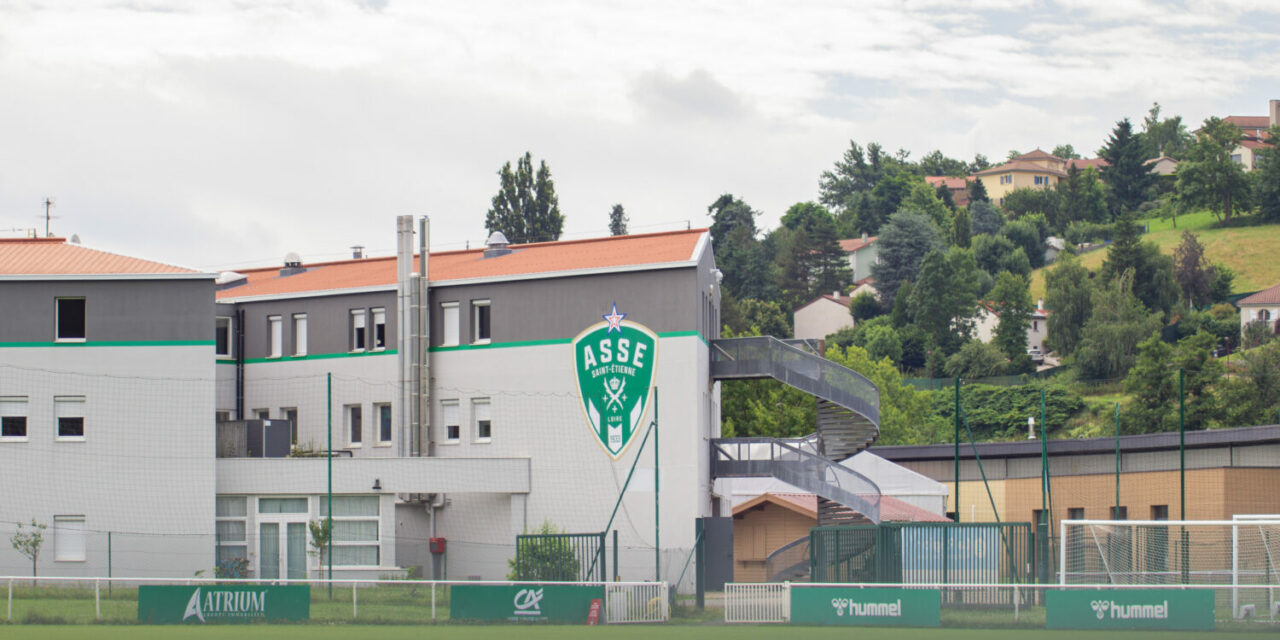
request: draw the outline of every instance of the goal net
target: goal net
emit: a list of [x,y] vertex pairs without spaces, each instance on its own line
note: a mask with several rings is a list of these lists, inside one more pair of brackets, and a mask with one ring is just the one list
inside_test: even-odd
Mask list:
[[1242,606],[1253,604],[1257,614],[1266,615],[1280,598],[1280,515],[1272,516],[1242,516],[1230,521],[1169,521],[1069,520],[1061,522],[1060,583],[1102,585],[1173,585],[1180,584],[1231,587],[1217,590],[1223,605],[1227,604],[1226,596],[1230,593],[1231,610],[1238,612]]

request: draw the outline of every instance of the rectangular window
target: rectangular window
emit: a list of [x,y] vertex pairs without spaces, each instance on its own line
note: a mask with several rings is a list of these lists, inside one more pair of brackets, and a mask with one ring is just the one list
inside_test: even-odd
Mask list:
[[449,302],[441,304],[443,329],[441,346],[455,346],[459,344],[460,337],[459,334],[459,306],[457,302]]
[[85,434],[85,396],[55,396],[55,418],[57,426],[57,439],[62,440],[83,441]]
[[454,400],[441,402],[441,418],[445,432],[444,443],[451,443],[455,444],[460,442],[460,410],[458,401]]
[[86,302],[84,298],[56,298],[56,341],[84,341],[86,337]]
[[282,318],[278,315],[268,316],[269,357],[274,358],[278,358],[282,356],[283,351]]
[[272,513],[281,514],[293,514],[300,513],[304,514],[308,512],[308,498],[259,498],[258,512],[262,514]]
[[391,405],[387,403],[374,404],[375,414],[378,421],[378,444],[387,445],[391,443],[393,430],[392,425],[392,418]]
[[[333,526],[331,547],[333,555],[333,564],[339,566],[377,566],[380,561],[380,498],[376,496],[333,496]],[[327,518],[329,514],[327,501],[321,500],[320,519]],[[321,565],[327,564],[328,558],[322,554]]]
[[476,442],[490,442],[492,437],[490,407],[489,399],[476,399],[472,401],[472,409],[474,424],[474,431]]
[[270,420],[270,410],[265,408],[259,408],[253,410],[254,419],[261,420]]
[[1067,520],[1080,520],[1084,519],[1084,508],[1068,508]]
[[290,421],[290,429],[291,445],[296,445],[298,440],[298,408],[280,408],[280,416],[284,419]]
[[217,496],[215,513],[216,517],[216,564],[225,572],[233,572],[239,569],[239,565],[248,559],[246,532],[246,498],[242,496]]
[[1118,507],[1112,506],[1110,509],[1110,519],[1115,520],[1127,520],[1127,507],[1123,506]]
[[215,422],[226,422],[230,420],[231,411],[227,410],[215,410]]
[[373,334],[372,338],[374,350],[383,350],[386,346],[386,318],[385,309],[381,308],[372,308],[373,322]]
[[218,357],[228,358],[233,356],[232,349],[232,319],[229,317],[217,317],[215,320],[215,355]]
[[362,409],[361,405],[346,405],[344,413],[346,418],[349,446],[355,447],[362,445]]
[[53,519],[54,525],[54,561],[59,562],[82,562],[86,560],[85,522],[85,515],[54,515]]
[[26,441],[28,434],[27,426],[28,412],[28,401],[26,396],[0,397],[0,441]]
[[472,342],[478,344],[485,344],[490,342],[490,303],[487,299],[483,301],[472,301],[472,307],[473,323]]
[[355,352],[364,351],[366,347],[366,312],[362,309],[355,309],[350,310],[349,333],[350,351]]
[[1165,521],[1169,520],[1169,509],[1168,505],[1153,505],[1151,508],[1151,520],[1160,521]]
[[307,315],[306,313],[292,315],[293,325],[293,347],[292,351],[294,356],[305,356],[307,352],[308,333],[307,328]]

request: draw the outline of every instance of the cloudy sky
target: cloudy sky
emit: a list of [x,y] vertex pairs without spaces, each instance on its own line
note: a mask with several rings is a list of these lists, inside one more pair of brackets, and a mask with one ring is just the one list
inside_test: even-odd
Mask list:
[[769,229],[791,203],[817,198],[817,179],[855,139],[921,155],[935,148],[962,159],[1068,143],[1085,152],[1095,151],[1120,117],[1139,119],[1155,101],[1194,125],[1210,115],[1265,115],[1268,99],[1280,97],[1280,3],[1272,0],[844,0],[836,2],[410,2],[406,0],[132,0],[71,2],[0,0],[0,237],[44,226],[42,199],[55,196],[53,233],[79,236],[89,246],[207,269],[276,264],[288,250],[310,259],[340,258],[356,243],[379,255],[393,252],[396,214],[430,215],[433,250],[483,242],[483,217],[497,186],[497,168],[528,150],[551,166],[570,238],[605,235],[611,204],[624,204],[634,233],[707,225],[706,205],[728,191],[763,212],[760,224]]

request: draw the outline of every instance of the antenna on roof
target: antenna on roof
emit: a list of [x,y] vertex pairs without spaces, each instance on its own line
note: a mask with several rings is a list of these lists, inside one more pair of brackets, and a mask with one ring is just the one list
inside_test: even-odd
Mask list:
[[52,197],[46,197],[43,202],[45,209],[44,217],[45,219],[45,237],[51,237],[50,228],[50,220],[59,216],[50,216],[50,209],[56,204],[56,200]]

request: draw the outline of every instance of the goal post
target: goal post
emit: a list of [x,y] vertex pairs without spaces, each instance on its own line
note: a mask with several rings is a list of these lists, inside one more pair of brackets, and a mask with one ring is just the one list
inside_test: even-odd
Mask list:
[[1233,615],[1240,616],[1250,611],[1253,615],[1275,617],[1280,595],[1280,515],[1247,515],[1228,520],[1062,520],[1060,525],[1059,584],[1065,586],[1074,584],[1130,586],[1187,585],[1220,587],[1221,607],[1227,607],[1226,592],[1231,594],[1229,602]]

